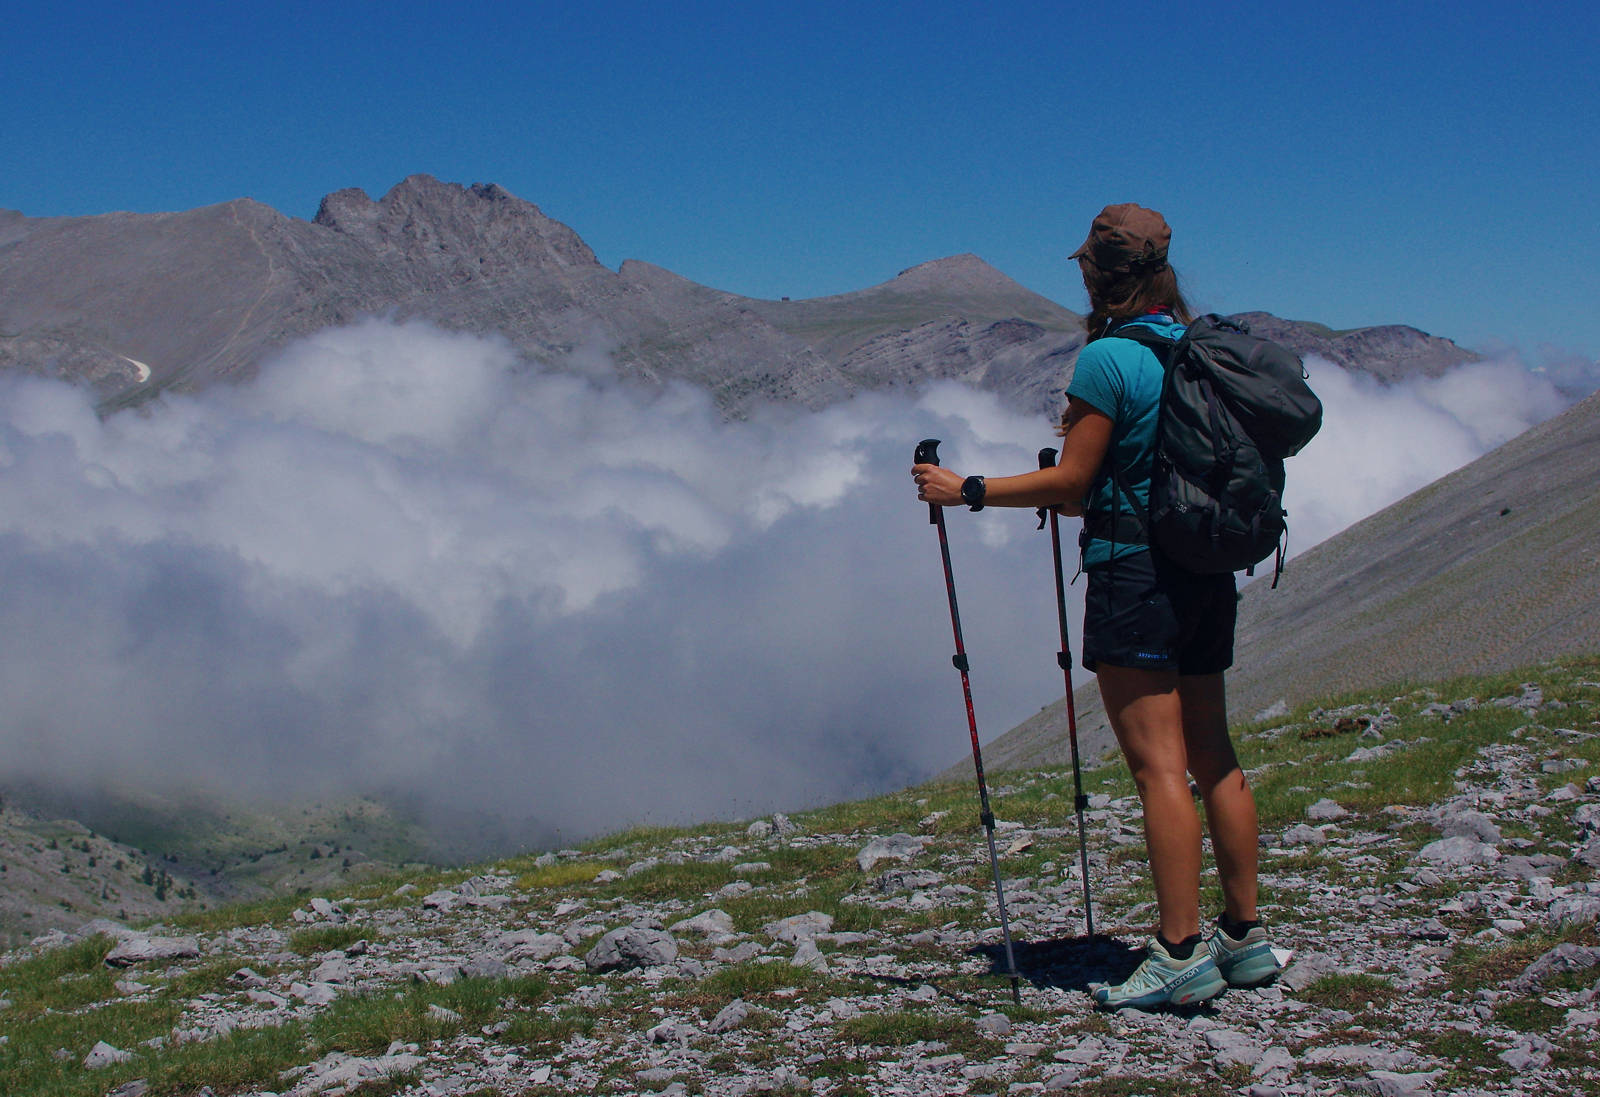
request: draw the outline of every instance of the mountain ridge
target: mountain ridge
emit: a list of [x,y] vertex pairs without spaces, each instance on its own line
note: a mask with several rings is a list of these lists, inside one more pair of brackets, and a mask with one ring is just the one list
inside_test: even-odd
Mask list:
[[[0,210],[0,365],[91,384],[109,411],[172,391],[248,379],[266,356],[298,337],[374,315],[424,319],[452,330],[502,335],[529,359],[556,365],[580,346],[604,346],[622,375],[652,384],[679,379],[709,388],[726,415],[743,416],[757,403],[775,400],[816,408],[871,389],[903,389],[942,379],[962,380],[996,393],[1019,409],[1053,416],[1083,336],[1081,316],[1022,286],[970,252],[914,264],[887,282],[842,294],[793,301],[756,299],[704,286],[637,259],[606,268],[575,231],[495,183],[463,185],[410,175],[376,200],[357,187],[329,192],[310,221],[291,218],[247,197],[183,212],[34,219]],[[1473,357],[1453,344],[1403,327],[1367,329],[1358,352],[1309,325],[1271,319],[1296,345],[1389,380]]]

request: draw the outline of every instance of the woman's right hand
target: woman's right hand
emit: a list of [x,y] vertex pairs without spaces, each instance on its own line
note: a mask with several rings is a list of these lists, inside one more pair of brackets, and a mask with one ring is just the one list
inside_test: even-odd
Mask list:
[[917,485],[919,500],[938,506],[954,506],[962,503],[961,490],[964,477],[944,467],[931,464],[916,464],[911,472]]

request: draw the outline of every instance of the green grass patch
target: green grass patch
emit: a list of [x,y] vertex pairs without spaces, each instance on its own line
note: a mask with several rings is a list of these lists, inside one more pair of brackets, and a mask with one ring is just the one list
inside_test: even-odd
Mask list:
[[826,977],[810,969],[796,967],[784,961],[765,963],[749,962],[725,967],[705,977],[698,985],[698,992],[712,1001],[724,1004],[740,998],[749,1001],[772,1001],[781,991],[816,990],[829,984]]
[[524,891],[531,891],[547,889],[566,889],[590,884],[608,866],[602,863],[569,861],[546,866],[538,866],[518,877],[515,886]]
[[0,968],[0,997],[9,998],[14,1005],[4,1014],[8,1024],[44,1011],[72,1009],[113,995],[116,976],[103,962],[117,942],[108,937],[98,935],[63,947],[49,950],[27,960]]
[[918,1043],[933,1042],[943,1043],[955,1051],[985,1057],[993,1053],[999,1045],[997,1041],[978,1030],[970,1018],[917,1011],[887,1011],[862,1014],[842,1021],[835,1029],[839,1037],[854,1044],[890,1047],[903,1047]]
[[[395,991],[381,991],[339,999],[309,1023],[310,1035],[321,1047],[359,1054],[381,1053],[393,1041],[428,1043],[480,1027],[498,1018],[511,1003],[525,1005],[545,999],[550,987],[544,979],[465,979],[449,985],[419,984]],[[441,1009],[459,1016],[442,1015]]]
[[1558,1032],[1564,1024],[1565,1009],[1547,1005],[1538,998],[1506,998],[1496,1003],[1494,1010],[1495,1020],[1516,1031],[1535,1033],[1545,1033]]
[[306,957],[328,951],[342,950],[358,941],[370,936],[370,929],[351,924],[344,924],[306,928],[293,931],[289,937],[289,949]]
[[1326,975],[1314,981],[1294,996],[1298,999],[1328,1008],[1354,1012],[1380,1009],[1398,999],[1400,992],[1391,982],[1380,977],[1364,973]]
[[509,1018],[509,1028],[498,1038],[504,1043],[533,1050],[552,1049],[564,1043],[575,1035],[587,1036],[593,1033],[600,1023],[600,1017],[592,1010],[584,1007],[566,1006],[555,1010],[518,1013]]
[[[1452,989],[1465,992],[1502,986],[1519,976],[1534,960],[1562,943],[1573,943],[1593,947],[1600,946],[1600,928],[1570,926],[1558,933],[1529,928],[1512,941],[1496,945],[1469,945],[1458,950],[1452,962],[1454,973],[1451,983]],[[1555,973],[1543,984],[1550,988],[1577,989],[1590,983],[1583,973]]]
[[[143,1075],[139,1071],[149,1054],[139,1046],[147,1040],[168,1034],[180,1016],[176,1003],[156,1001],[113,1001],[98,1008],[76,1012],[40,1012],[25,1020],[7,1011],[5,1030],[9,1042],[0,1049],[0,1094],[49,1094],[53,1097],[99,1097],[122,1081]],[[136,1060],[89,1075],[82,1066],[84,1058],[98,1041],[136,1053]],[[67,1056],[57,1059],[57,1050],[65,1050]]]
[[663,862],[605,886],[605,894],[640,901],[656,902],[675,899],[691,903],[718,889],[734,879],[731,866],[725,863],[686,861],[680,864]]

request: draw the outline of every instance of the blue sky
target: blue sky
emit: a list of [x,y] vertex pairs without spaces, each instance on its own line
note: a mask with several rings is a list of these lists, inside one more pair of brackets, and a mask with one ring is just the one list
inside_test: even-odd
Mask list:
[[1402,321],[1483,350],[1512,344],[1533,364],[1562,352],[1600,359],[1600,76],[1600,15],[1595,4],[1124,5],[1048,4],[596,3],[579,4],[85,4],[11,9],[0,81],[0,206],[39,216],[184,209],[248,195],[295,217],[311,218],[322,193],[358,185],[375,197],[413,171],[457,182],[497,182],[576,229],[608,265],[641,258],[713,286],[755,296],[812,296],[866,287],[926,259],[973,251],[1031,288],[1076,308],[1082,291],[1065,261],[1101,204],[1130,200],[1161,209],[1175,228],[1173,257],[1198,305],[1227,312],[1258,308],[1342,327]]

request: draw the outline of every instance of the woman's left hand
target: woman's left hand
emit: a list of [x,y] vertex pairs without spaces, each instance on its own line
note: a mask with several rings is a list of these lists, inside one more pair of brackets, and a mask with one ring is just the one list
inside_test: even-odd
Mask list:
[[912,473],[918,488],[918,499],[939,506],[954,506],[962,503],[961,492],[964,477],[944,467],[931,464],[918,464],[913,467]]

